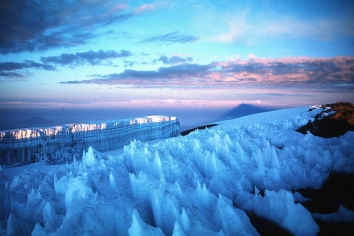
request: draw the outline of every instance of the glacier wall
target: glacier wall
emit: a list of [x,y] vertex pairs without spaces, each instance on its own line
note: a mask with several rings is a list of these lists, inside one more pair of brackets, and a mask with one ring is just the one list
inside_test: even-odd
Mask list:
[[37,128],[19,129],[4,131],[0,131],[0,165],[10,165],[16,163],[31,163],[36,162],[42,159],[53,161],[72,158],[74,154],[80,153],[92,145],[97,151],[106,151],[120,148],[129,143],[135,139],[142,141],[179,136],[180,134],[180,126],[177,117],[159,116],[148,116],[139,118],[115,120],[103,123],[85,123],[69,124],[45,128]]

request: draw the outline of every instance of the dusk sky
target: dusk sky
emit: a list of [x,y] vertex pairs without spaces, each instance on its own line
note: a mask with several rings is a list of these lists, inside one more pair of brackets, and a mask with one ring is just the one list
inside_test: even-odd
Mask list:
[[0,107],[57,108],[139,107],[143,106],[172,107],[235,106],[242,103],[277,106],[297,106],[340,101],[354,102],[354,1],[329,0],[313,1],[306,0],[256,1],[212,1],[204,0],[138,1],[80,0],[76,1],[2,0],[0,4]]

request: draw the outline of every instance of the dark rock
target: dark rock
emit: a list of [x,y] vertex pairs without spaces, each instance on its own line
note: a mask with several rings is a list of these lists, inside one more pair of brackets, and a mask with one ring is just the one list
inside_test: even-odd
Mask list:
[[354,174],[349,174],[332,172],[329,175],[328,179],[321,188],[316,190],[312,189],[304,189],[296,190],[300,193],[305,197],[311,199],[311,201],[300,203],[306,208],[312,213],[330,214],[337,212],[340,205],[342,205],[346,208],[352,211],[354,210],[354,191],[352,190],[354,187]]
[[196,130],[201,130],[215,126],[217,126],[217,124],[207,124],[209,125],[200,126],[196,128],[191,129],[181,132],[182,137],[183,136],[187,135],[192,132]]
[[320,228],[320,233],[319,231],[318,236],[325,235],[333,235],[350,236],[354,235],[354,224],[350,223],[334,223],[328,222],[316,221],[316,222]]
[[[310,121],[305,125],[296,130],[302,134],[306,134],[309,130],[313,135],[321,137],[326,138],[338,137],[345,134],[348,131],[354,131],[354,108],[353,104],[345,102],[338,102],[338,103],[322,105],[322,111],[315,116],[315,120],[312,122]],[[327,116],[326,115],[333,111],[336,113]],[[311,111],[312,109],[308,110]]]

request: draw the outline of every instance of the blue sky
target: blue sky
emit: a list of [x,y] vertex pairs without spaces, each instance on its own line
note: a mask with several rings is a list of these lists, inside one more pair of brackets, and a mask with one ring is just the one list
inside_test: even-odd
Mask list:
[[344,100],[354,103],[354,5],[352,1],[204,1],[193,0],[173,1],[78,1],[4,0],[0,6],[0,108],[13,107],[57,108],[138,107],[150,106],[163,107],[176,107],[233,106],[243,103],[278,106],[294,106],[332,102]]

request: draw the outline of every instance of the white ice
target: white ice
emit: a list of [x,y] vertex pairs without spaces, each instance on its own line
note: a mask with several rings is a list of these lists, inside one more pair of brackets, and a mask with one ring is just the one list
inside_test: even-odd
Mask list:
[[[277,224],[285,230],[295,235],[317,235],[319,228],[313,219],[331,220],[334,216],[313,215],[298,203],[307,199],[295,192],[300,188],[319,188],[326,180],[330,171],[354,173],[354,155],[351,150],[354,139],[354,132],[348,132],[342,137],[325,139],[308,134],[303,135],[294,131],[311,120],[319,109],[308,112],[306,107],[296,108],[253,115],[229,121],[221,121],[220,125],[209,129],[192,132],[188,136],[171,138],[155,143],[145,143],[135,140],[119,151],[101,154],[91,147],[83,153],[83,157],[66,164],[50,166],[40,163],[17,167],[0,169],[0,234],[7,235],[117,235],[137,235],[141,233],[145,235],[259,235],[246,214],[255,214]],[[352,212],[341,208],[335,217],[340,216],[351,216]],[[260,196],[260,191],[264,192],[264,196]]]

